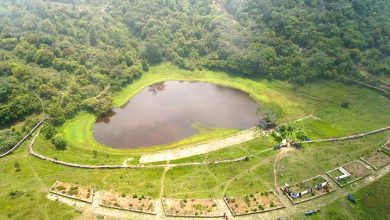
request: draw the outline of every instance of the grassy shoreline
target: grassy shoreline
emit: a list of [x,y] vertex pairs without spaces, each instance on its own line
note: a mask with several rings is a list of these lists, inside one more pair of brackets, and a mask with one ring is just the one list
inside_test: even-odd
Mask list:
[[[279,82],[256,81],[210,71],[183,72],[183,78],[188,76],[187,80],[202,80],[218,84],[219,79],[222,85],[238,88],[251,94],[259,103],[273,103],[282,109],[284,114],[278,119],[282,122],[290,122],[298,118],[312,114],[320,119],[309,118],[293,123],[306,131],[312,139],[333,136],[342,136],[387,126],[390,119],[390,104],[387,99],[370,90],[333,81],[309,84],[294,91],[285,83]],[[48,188],[57,180],[108,190],[113,190],[130,195],[146,195],[155,198],[159,197],[163,168],[143,169],[92,170],[71,168],[40,160],[29,155],[26,142],[14,153],[0,160],[0,218],[22,219],[26,216],[36,219],[53,218],[70,219],[80,216],[73,208],[47,199]],[[268,149],[276,144],[271,137],[260,137],[251,141],[202,155],[185,158],[171,162],[176,163],[223,160],[248,155],[255,155],[248,160],[236,163],[189,167],[176,167],[168,170],[162,183],[164,187],[163,196],[178,198],[222,198],[225,193],[230,196],[241,196],[274,188],[273,167],[276,152]],[[68,150],[56,151],[53,145],[41,135],[34,146],[35,150],[48,156],[71,162],[79,162],[89,164],[120,164],[130,157],[134,159],[127,163],[137,163],[137,159],[141,154],[158,150],[184,146],[226,136],[235,132],[235,129],[201,129],[199,134],[170,145],[130,150],[113,149],[97,142],[93,137],[93,127],[96,117],[88,113],[82,112],[67,122],[58,130],[69,142]],[[369,153],[380,146],[390,135],[389,131],[362,138],[334,143],[317,143],[306,145],[299,151],[292,152],[279,161],[278,181],[279,185],[288,182],[299,181],[319,174]],[[116,95],[114,100],[117,105],[124,103],[141,89],[152,83],[165,80],[180,79],[167,77],[178,76],[182,71],[165,64],[153,68],[143,77]],[[325,215],[330,217],[338,203],[329,203],[334,194],[312,201],[330,204]],[[347,99],[350,103],[349,108],[343,108],[338,104]],[[16,198],[10,198],[15,191],[22,195]],[[20,164],[21,171],[16,171],[15,162]],[[92,156],[96,149],[97,157]],[[35,207],[45,207],[40,210]],[[388,176],[384,180],[387,184]],[[170,74],[169,71],[178,71]]]
[[[387,126],[386,122],[390,120],[390,114],[385,109],[390,107],[390,101],[370,90],[337,82],[327,81],[320,83],[309,84],[295,90],[288,84],[283,82],[247,79],[222,72],[218,72],[207,70],[193,72],[179,69],[167,63],[158,66],[151,67],[150,71],[119,92],[113,95],[114,106],[121,106],[142,89],[154,83],[169,80],[184,80],[208,82],[241,90],[247,93],[261,105],[267,105],[274,106],[279,112],[278,122],[290,122],[296,119],[312,114],[316,115],[320,120],[309,118],[293,124],[301,128],[313,139],[348,135]],[[58,129],[59,133],[63,135],[69,144],[66,151],[57,151],[51,143],[42,137],[38,138],[35,148],[38,152],[51,157],[71,162],[81,162],[91,164],[120,164],[127,160],[129,164],[136,164],[141,154],[163,150],[191,146],[211,140],[225,137],[234,133],[237,129],[210,129],[202,130],[196,135],[165,145],[133,149],[115,149],[100,143],[93,137],[93,127],[97,117],[87,112],[81,112]],[[349,100],[350,108],[341,108],[339,104],[345,100]],[[193,161],[199,157],[194,156],[187,160]],[[97,156],[93,157],[95,151],[97,152]]]
[[[57,130],[64,136],[68,143],[68,149],[64,151],[56,151],[50,142],[46,141],[43,137],[39,137],[35,148],[39,152],[49,156],[74,162],[81,161],[76,157],[83,157],[82,161],[94,164],[99,163],[114,164],[119,164],[129,158],[133,159],[128,163],[136,163],[140,155],[145,153],[188,146],[191,146],[211,140],[225,137],[239,131],[238,129],[221,128],[205,129],[200,129],[198,134],[177,141],[169,144],[132,149],[116,149],[100,143],[93,137],[93,127],[97,117],[87,112],[81,112],[73,118],[69,120]],[[281,120],[285,121],[303,116],[305,113],[301,107],[305,104],[303,98],[300,102],[292,101],[292,88],[286,83],[277,81],[273,82],[263,81],[256,81],[230,75],[226,73],[207,70],[193,72],[179,69],[169,64],[165,63],[151,68],[149,72],[145,73],[142,77],[126,87],[121,91],[113,95],[113,103],[114,107],[120,107],[127,103],[133,96],[146,87],[155,83],[163,81],[172,80],[202,81],[233,88],[241,90],[247,93],[261,105],[272,105],[277,107],[281,113]],[[94,151],[97,151],[99,157],[87,161],[83,158],[90,158]]]

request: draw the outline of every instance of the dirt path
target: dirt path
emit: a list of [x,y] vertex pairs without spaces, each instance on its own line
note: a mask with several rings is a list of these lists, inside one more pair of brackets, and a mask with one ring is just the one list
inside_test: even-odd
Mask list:
[[279,153],[275,156],[274,167],[273,171],[274,175],[274,192],[278,195],[280,195],[280,191],[279,190],[277,177],[278,169],[278,163],[280,156],[280,152],[277,152]]
[[38,182],[41,186],[41,188],[45,193],[49,192],[49,190],[47,186],[46,185],[40,177],[36,172],[35,170],[30,163],[29,158],[29,154],[27,148],[25,152],[25,157],[26,163],[31,171],[31,173],[32,173],[34,177]]
[[264,131],[260,132],[257,128],[252,128],[233,135],[226,138],[220,139],[197,145],[190,147],[169,150],[148,154],[142,155],[140,159],[140,163],[145,163],[158,162],[170,160],[174,160],[192,156],[203,154],[214,151],[234,145],[249,141],[263,134],[264,135],[268,133]]
[[170,167],[169,166],[169,161],[167,161],[167,166],[165,166],[160,182],[160,192],[159,199],[161,200],[163,198],[164,188],[164,182],[165,176]]
[[288,152],[295,151],[296,149],[292,147],[284,147],[280,149],[278,153],[275,157],[273,173],[274,173],[274,192],[278,195],[282,194],[279,188],[278,183],[277,172],[278,174],[278,163],[281,157],[287,154]]
[[238,178],[242,176],[247,174],[248,171],[251,171],[266,163],[267,162],[263,161],[261,162],[260,162],[256,164],[255,164],[247,169],[243,170],[242,171],[242,172],[236,175],[224,182],[221,184],[225,184],[224,189],[222,194],[225,195],[227,191],[228,188],[233,181]]

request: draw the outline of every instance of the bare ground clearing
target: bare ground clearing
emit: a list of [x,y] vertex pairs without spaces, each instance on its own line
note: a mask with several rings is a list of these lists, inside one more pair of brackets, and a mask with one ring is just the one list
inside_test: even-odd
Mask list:
[[252,128],[226,138],[217,140],[211,141],[207,143],[196,145],[196,146],[177,149],[168,150],[149,154],[142,155],[140,159],[140,163],[146,163],[166,161],[170,160],[174,160],[183,158],[203,154],[205,154],[209,152],[214,151],[227,147],[245,142],[253,139],[261,135],[265,135],[269,132],[263,131],[259,132],[259,130],[255,128]]

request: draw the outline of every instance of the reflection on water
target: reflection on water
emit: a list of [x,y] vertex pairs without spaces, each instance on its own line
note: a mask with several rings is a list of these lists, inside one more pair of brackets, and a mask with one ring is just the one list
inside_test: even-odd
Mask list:
[[100,117],[97,121],[94,128],[95,138],[99,141],[107,145],[117,148],[132,148],[164,144],[171,142],[196,134],[196,130],[190,125],[197,123],[213,128],[221,127],[228,128],[248,128],[254,125],[257,121],[256,112],[258,105],[249,95],[238,90],[201,82],[193,82],[165,81],[167,82],[157,83],[152,85],[138,93],[124,106],[115,109],[104,117]]
[[158,91],[159,92],[165,91],[164,90],[166,86],[166,83],[164,82],[159,82],[161,83],[156,83],[148,87],[148,90],[150,93],[151,91],[153,95],[157,95]]
[[96,123],[104,123],[108,124],[110,122],[110,118],[111,118],[116,115],[116,112],[112,111],[109,111],[109,112],[105,114],[101,117],[98,117],[96,121]]

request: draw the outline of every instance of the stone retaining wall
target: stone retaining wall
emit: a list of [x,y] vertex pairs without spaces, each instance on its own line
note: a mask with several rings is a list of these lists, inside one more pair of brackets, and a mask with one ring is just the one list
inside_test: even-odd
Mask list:
[[14,147],[2,154],[0,154],[0,158],[4,157],[16,150],[34,131],[46,120],[49,118],[47,117],[45,117],[45,118],[37,123],[28,134],[25,135]]
[[340,141],[352,139],[363,137],[374,134],[382,132],[388,130],[390,130],[390,126],[389,126],[379,129],[364,133],[353,135],[342,137],[336,138],[332,138],[316,140],[307,141],[301,142],[304,143],[314,143],[325,142]]

